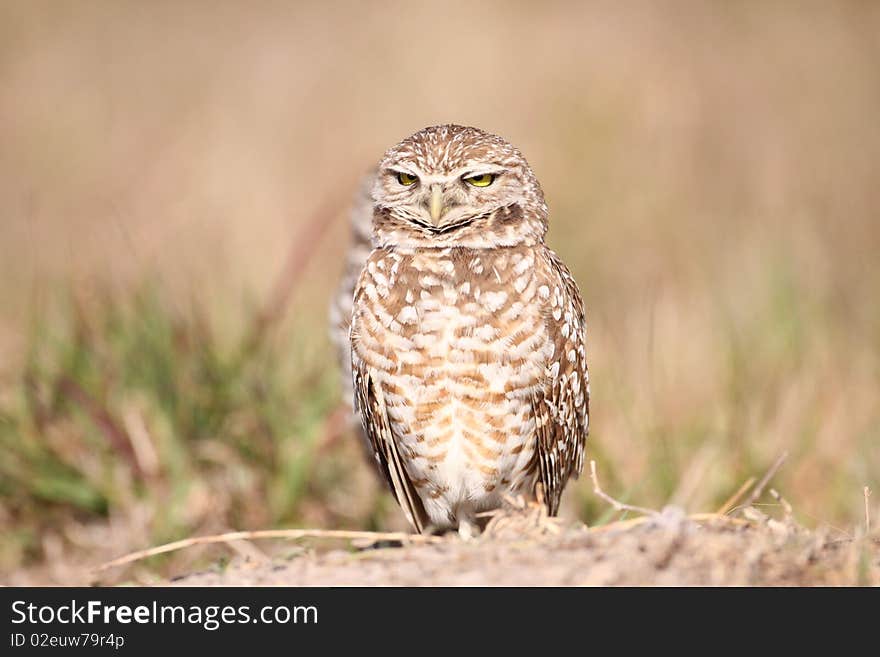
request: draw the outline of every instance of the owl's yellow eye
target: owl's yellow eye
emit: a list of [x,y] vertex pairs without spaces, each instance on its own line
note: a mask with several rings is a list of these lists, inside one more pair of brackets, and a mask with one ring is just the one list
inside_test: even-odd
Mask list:
[[464,181],[473,186],[480,187],[486,187],[492,184],[496,177],[494,174],[478,174],[480,175],[475,175],[464,178]]
[[410,186],[414,184],[418,181],[418,177],[404,172],[398,172],[397,177],[398,182],[402,185],[406,186]]

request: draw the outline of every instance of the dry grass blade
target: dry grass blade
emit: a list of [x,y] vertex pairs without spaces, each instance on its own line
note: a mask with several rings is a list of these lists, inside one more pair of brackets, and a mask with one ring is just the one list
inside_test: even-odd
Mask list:
[[595,494],[619,511],[629,511],[651,516],[659,514],[657,511],[620,502],[604,492],[599,484],[596,472],[596,467],[595,460],[590,460],[590,466],[591,478],[593,485],[593,490]]
[[351,540],[394,541],[405,543],[437,543],[445,541],[442,537],[411,534],[400,532],[373,532],[363,531],[306,529],[300,530],[291,529],[287,530],[266,530],[231,532],[223,534],[188,538],[128,554],[95,567],[93,572],[99,572],[155,556],[197,545],[224,543],[262,539],[284,539],[325,538]]
[[745,506],[749,506],[759,499],[764,489],[788,457],[788,451],[783,451],[760,481],[755,487],[744,505]]
[[737,503],[755,482],[755,478],[753,475],[743,483],[738,490],[725,501],[719,508],[716,513],[719,515],[725,515],[738,504]]
[[865,526],[865,531],[866,535],[870,534],[871,529],[870,516],[869,498],[871,494],[871,490],[868,486],[864,486],[863,490],[864,500]]

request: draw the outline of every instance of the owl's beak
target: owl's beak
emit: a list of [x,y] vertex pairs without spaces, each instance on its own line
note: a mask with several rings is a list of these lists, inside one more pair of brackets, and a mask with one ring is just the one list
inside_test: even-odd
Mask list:
[[442,215],[444,210],[443,203],[442,187],[438,183],[431,186],[430,211],[431,222],[435,226],[439,226]]

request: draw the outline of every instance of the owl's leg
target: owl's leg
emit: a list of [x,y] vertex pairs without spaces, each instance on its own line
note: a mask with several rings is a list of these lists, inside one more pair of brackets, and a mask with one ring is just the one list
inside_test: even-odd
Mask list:
[[458,533],[460,538],[465,541],[469,541],[478,537],[481,532],[481,528],[473,508],[470,504],[464,503],[459,505],[456,510],[455,517],[458,523]]
[[480,530],[478,525],[468,520],[460,522],[458,532],[460,538],[465,541],[469,541],[477,538],[480,534]]

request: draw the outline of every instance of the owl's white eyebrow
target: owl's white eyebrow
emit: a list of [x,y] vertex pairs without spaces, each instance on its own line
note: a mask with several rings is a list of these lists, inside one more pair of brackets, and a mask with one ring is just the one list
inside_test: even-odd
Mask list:
[[420,175],[415,169],[411,169],[400,167],[388,167],[385,172],[392,175],[403,173],[417,177],[420,177]]
[[460,176],[461,178],[465,178],[483,175],[496,175],[496,176],[504,174],[507,170],[501,167],[494,166],[479,167],[475,167],[463,170]]

